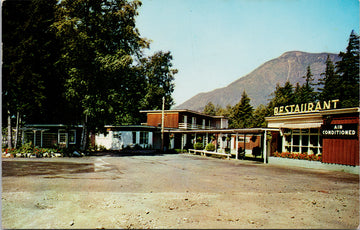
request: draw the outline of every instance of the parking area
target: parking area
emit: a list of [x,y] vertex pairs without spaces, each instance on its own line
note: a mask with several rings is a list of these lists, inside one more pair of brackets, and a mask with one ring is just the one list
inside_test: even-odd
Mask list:
[[164,155],[120,156],[104,154],[99,156],[78,158],[2,159],[2,228],[9,228],[147,228],[276,228],[328,228],[332,229],[357,228],[359,224],[359,175],[333,171],[309,169],[297,167],[275,166],[252,161],[227,160],[184,154]]

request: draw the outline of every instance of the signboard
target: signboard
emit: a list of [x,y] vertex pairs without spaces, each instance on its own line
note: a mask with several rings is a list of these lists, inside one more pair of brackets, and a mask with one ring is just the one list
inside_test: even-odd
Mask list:
[[313,103],[313,102],[301,104],[290,105],[275,107],[274,110],[274,116],[283,115],[295,114],[304,113],[319,112],[317,111],[332,109],[336,109],[337,105],[338,99],[334,99],[336,100],[331,100]]
[[322,133],[323,137],[337,137],[356,138],[358,135],[358,124],[356,123],[352,124],[342,124],[324,125],[322,126],[321,135]]

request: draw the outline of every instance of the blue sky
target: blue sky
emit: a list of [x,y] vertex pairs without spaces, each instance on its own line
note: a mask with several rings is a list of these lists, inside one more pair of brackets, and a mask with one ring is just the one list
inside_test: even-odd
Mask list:
[[355,30],[359,35],[359,0],[143,0],[136,23],[142,37],[152,40],[150,47],[146,54],[150,55],[158,51],[171,51],[173,58],[173,67],[180,71],[175,76],[175,90],[173,96],[177,105],[182,103],[201,92],[205,92],[228,85],[239,78],[247,74],[265,62],[277,57],[285,52],[295,50],[315,53],[320,52],[338,53],[345,50],[351,30]]

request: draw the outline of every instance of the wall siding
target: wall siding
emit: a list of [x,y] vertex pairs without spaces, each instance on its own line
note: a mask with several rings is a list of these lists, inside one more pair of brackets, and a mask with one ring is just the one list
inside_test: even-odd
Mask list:
[[[178,128],[179,118],[179,114],[177,113],[165,113],[164,116],[164,126],[168,128]],[[147,117],[147,125],[152,126],[161,126],[161,120],[162,114],[160,113],[155,113],[153,114],[148,114]]]
[[[323,137],[323,158],[322,163],[330,163],[346,165],[359,166],[359,134],[356,138],[335,138]],[[359,124],[359,119],[357,115],[351,116],[337,117],[333,117],[330,124],[348,124],[355,123]],[[359,125],[358,128],[359,131]]]

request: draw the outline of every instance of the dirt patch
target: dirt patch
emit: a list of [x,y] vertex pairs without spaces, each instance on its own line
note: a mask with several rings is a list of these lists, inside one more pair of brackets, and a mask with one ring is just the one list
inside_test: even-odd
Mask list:
[[224,160],[182,154],[180,155],[135,156],[120,157],[103,156],[80,158],[25,160],[3,159],[2,228],[110,228],[114,229],[125,228],[251,228],[329,228],[334,229],[357,228],[359,224],[359,175],[321,170],[314,170],[292,167],[280,167],[236,160]]
[[50,175],[65,174],[63,173],[70,174],[85,173],[94,172],[94,164],[90,163],[83,163],[61,162],[49,162],[27,161],[3,161],[2,166],[2,177],[13,176],[23,176],[46,175]]

